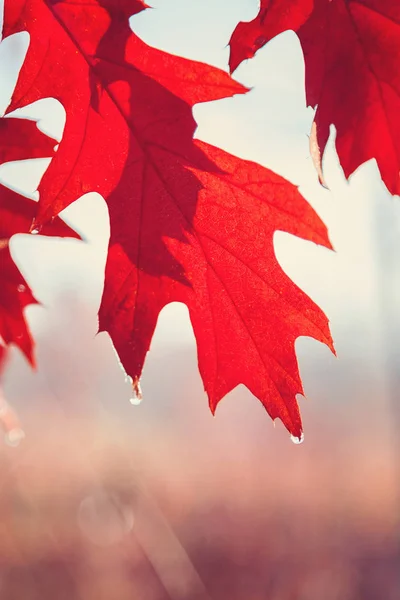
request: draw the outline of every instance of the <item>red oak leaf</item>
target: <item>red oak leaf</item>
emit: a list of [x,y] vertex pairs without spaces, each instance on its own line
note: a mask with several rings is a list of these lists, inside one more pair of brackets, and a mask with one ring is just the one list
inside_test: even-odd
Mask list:
[[99,191],[108,202],[111,230],[104,291],[100,312],[100,330],[108,331],[123,364],[137,386],[161,307],[175,300],[187,303],[198,344],[199,366],[213,412],[220,398],[241,382],[258,396],[272,417],[280,417],[290,431],[300,438],[301,422],[295,396],[302,391],[293,344],[298,335],[310,335],[332,346],[326,316],[282,273],[273,251],[273,231],[280,229],[330,247],[325,227],[294,186],[260,166],[234,157],[212,146],[193,140],[196,125],[192,113],[192,105],[246,91],[227,74],[210,66],[170,55],[145,45],[128,27],[127,15],[144,7],[140,2],[114,2],[102,0],[13,0],[6,6],[5,27],[7,35],[28,28],[32,41],[12,102],[12,108],[51,95],[62,101],[67,113],[65,132],[58,151],[40,185],[40,207],[38,218],[40,225],[86,191]]
[[[24,279],[13,262],[9,250],[9,239],[14,233],[23,232],[28,232],[32,223],[35,211],[35,203],[1,186],[0,187],[0,336],[6,344],[13,342],[19,346],[31,362],[33,361],[32,348],[32,340],[23,316],[23,310],[25,306],[35,301]],[[52,156],[56,141],[40,132],[35,121],[10,117],[0,119],[0,164],[11,161]]]
[[[278,229],[329,246],[325,228],[294,186],[266,169],[201,142],[195,142],[203,157],[177,179],[175,175],[180,169],[178,156],[176,168],[165,173],[157,194],[147,194],[133,203],[110,204],[110,213],[120,225],[110,244],[104,293],[100,313],[100,328],[109,332],[120,357],[135,386],[139,378],[160,310],[169,302],[180,301],[188,306],[198,348],[199,367],[213,412],[222,397],[240,383],[244,383],[262,402],[272,418],[279,417],[294,436],[301,437],[302,428],[296,397],[302,390],[294,349],[295,339],[300,335],[309,335],[332,347],[327,321],[322,312],[284,273],[276,260],[273,248],[273,232]],[[185,236],[164,239],[170,254],[154,254],[153,248],[160,231],[170,228],[185,230]],[[145,168],[142,181],[152,175]],[[183,276],[175,270],[178,263],[183,269]],[[140,209],[141,215],[139,224],[135,216]]]
[[[12,235],[19,233],[29,233],[37,206],[35,202],[18,194],[0,184],[0,336],[5,344],[13,343],[19,347],[33,365],[33,343],[23,312],[27,305],[37,303],[24,278],[13,261],[9,248],[9,241]],[[42,233],[46,235],[80,237],[61,220],[57,218],[52,224],[44,227]]]
[[[262,0],[259,15],[251,22],[238,24],[230,40],[230,68],[232,72],[245,59],[250,58],[273,37],[285,30],[292,29],[297,33],[304,52],[306,72],[306,86],[307,104],[317,108],[315,118],[313,137],[317,139],[319,155],[323,153],[329,136],[329,125],[334,124],[337,131],[336,144],[339,158],[347,178],[363,163],[372,158],[376,159],[383,180],[391,193],[400,193],[400,3],[395,0]],[[320,170],[320,157],[316,166]]]
[[[227,73],[210,66],[169,55],[146,45],[130,29],[128,15],[144,9],[146,5],[138,0],[76,0],[72,2],[61,0],[14,0],[5,3],[4,36],[26,30],[30,33],[31,43],[8,111],[45,97],[54,97],[63,104],[67,115],[65,130],[58,150],[39,185],[40,199],[37,225],[41,225],[86,192],[97,191],[106,198],[118,185],[125,168],[140,170],[142,159],[152,152],[154,147],[163,145],[183,155],[193,152],[192,139],[196,125],[190,108],[194,104],[245,92],[246,88],[233,81]],[[132,183],[131,194],[136,192]]]

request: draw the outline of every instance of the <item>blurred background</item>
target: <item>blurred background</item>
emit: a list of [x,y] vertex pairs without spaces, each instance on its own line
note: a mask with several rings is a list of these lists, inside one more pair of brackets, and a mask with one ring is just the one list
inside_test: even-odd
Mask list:
[[[400,460],[399,456],[400,270],[400,200],[389,195],[372,160],[345,182],[334,149],[334,131],[324,160],[328,190],[319,186],[307,145],[314,110],[305,107],[303,55],[296,36],[289,31],[276,38],[234,74],[239,81],[252,88],[249,94],[196,107],[197,136],[244,158],[255,160],[293,181],[326,222],[336,253],[277,231],[275,249],[283,269],[328,313],[338,357],[312,339],[299,338],[296,347],[306,398],[299,398],[305,429],[305,443],[295,446],[279,421],[274,425],[261,405],[242,385],[231,393],[211,416],[197,367],[196,348],[186,308],[176,303],[162,311],[143,375],[143,402],[136,402],[107,335],[96,335],[109,228],[106,204],[98,195],[87,194],[62,213],[85,236],[87,243],[18,235],[11,242],[13,256],[42,306],[28,307],[27,317],[37,344],[37,372],[33,372],[21,354],[13,348],[3,380],[4,396],[17,415],[26,436],[18,446],[0,442],[0,598],[6,600],[322,600],[398,600],[400,596]],[[238,21],[253,19],[259,6],[252,0],[170,0],[153,0],[152,8],[132,19],[132,27],[145,41],[165,50],[227,69],[229,35]],[[0,104],[5,111],[29,42],[28,34],[18,34],[0,43]],[[32,197],[47,163],[44,159],[0,166],[0,180]],[[47,99],[18,113],[38,120],[42,130],[60,137],[65,117],[61,105]]]

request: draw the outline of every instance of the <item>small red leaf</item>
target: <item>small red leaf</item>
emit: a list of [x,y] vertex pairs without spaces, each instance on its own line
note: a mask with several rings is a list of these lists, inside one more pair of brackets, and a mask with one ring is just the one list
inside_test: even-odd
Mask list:
[[[36,302],[26,282],[11,258],[9,247],[9,241],[11,236],[16,233],[29,233],[35,213],[36,203],[0,185],[0,336],[6,344],[15,343],[23,352],[33,365],[33,342],[22,312],[26,306]],[[0,164],[11,161],[52,156],[56,141],[40,132],[35,122],[29,120],[9,117],[0,119]],[[56,230],[62,235],[77,235],[66,226],[62,227],[56,225],[50,234],[57,235]]]
[[315,118],[318,143],[322,156],[329,136],[329,125],[334,124],[337,131],[336,144],[339,158],[347,178],[363,163],[372,158],[376,159],[384,182],[391,193],[400,193],[400,3],[392,0],[262,0],[259,15],[251,22],[238,24],[230,40],[230,66],[232,72],[244,59],[253,57],[255,52],[272,38],[283,31],[291,29],[297,33],[303,49],[306,69],[306,91],[308,104],[317,108]]
[[[32,364],[34,364],[33,351],[33,342],[24,315],[26,305],[37,303],[27,283],[12,259],[9,248],[9,240],[16,233],[29,233],[36,210],[37,204],[33,201],[20,195],[13,191],[0,185],[0,336],[6,344],[13,343],[18,346]],[[44,235],[80,237],[58,218],[51,224],[45,226],[41,231]]]
[[[14,263],[10,254],[9,241],[12,236],[17,233],[29,233],[32,225],[37,207],[36,203],[0,185],[0,336],[6,344],[14,343],[21,349],[31,363],[34,364],[33,351],[33,342],[23,312],[25,307],[36,302],[25,280]],[[50,157],[54,154],[54,147],[57,142],[39,131],[35,121],[9,117],[0,119],[0,164],[11,161]],[[51,226],[47,226],[43,233],[51,235],[57,235],[79,237],[59,219]]]

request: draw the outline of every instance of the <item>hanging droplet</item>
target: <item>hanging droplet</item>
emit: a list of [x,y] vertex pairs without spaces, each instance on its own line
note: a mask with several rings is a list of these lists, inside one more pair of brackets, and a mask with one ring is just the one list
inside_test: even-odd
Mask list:
[[142,402],[143,398],[141,397],[134,396],[130,398],[130,403],[134,406],[139,406]]
[[300,436],[300,437],[295,436],[291,435],[290,438],[293,443],[297,445],[303,443],[304,439],[304,433],[302,432]]
[[39,234],[42,228],[42,225],[38,225],[36,221],[36,219],[33,219],[30,229],[30,233],[34,235],[35,235]]
[[141,391],[140,381],[138,377],[135,377],[132,381],[132,385],[133,397],[130,398],[130,403],[135,406],[140,405],[143,399],[142,390]]

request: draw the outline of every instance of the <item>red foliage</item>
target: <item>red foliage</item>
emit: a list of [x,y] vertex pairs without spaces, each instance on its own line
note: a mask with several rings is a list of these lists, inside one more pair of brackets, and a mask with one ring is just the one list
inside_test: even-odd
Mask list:
[[[0,185],[0,336],[6,344],[15,343],[23,352],[33,365],[33,342],[23,314],[24,309],[28,304],[37,303],[24,278],[12,260],[9,248],[9,241],[12,235],[19,233],[29,233],[36,212],[37,204],[33,201],[18,194]],[[0,122],[0,163],[31,158],[48,157],[52,155],[56,141],[40,132],[34,121],[24,120],[16,118],[2,118]],[[75,233],[58,218],[53,225],[49,225],[43,230],[44,234],[52,235],[77,237]]]
[[362,164],[372,158],[376,159],[384,182],[391,193],[400,193],[400,20],[400,3],[394,0],[262,0],[259,15],[251,22],[238,24],[230,40],[230,67],[233,72],[244,59],[250,58],[273,37],[289,28],[297,33],[304,52],[306,72],[306,86],[307,104],[317,108],[315,118],[316,134],[321,155],[324,151],[329,135],[329,124],[334,124],[337,131],[336,145],[341,164],[347,178]]
[[145,8],[143,2],[123,0],[11,0],[5,4],[5,36],[27,29],[32,41],[9,110],[50,95],[63,103],[67,116],[65,130],[58,150],[39,186],[40,203],[35,225],[41,227],[85,192],[97,191],[107,200],[110,216],[111,231],[103,297],[100,312],[100,329],[108,331],[125,368],[137,384],[161,308],[171,301],[182,301],[188,306],[198,346],[199,365],[212,411],[226,393],[242,382],[259,397],[272,418],[279,417],[293,435],[300,437],[302,428],[295,394],[302,392],[294,348],[295,338],[307,334],[332,346],[326,318],[310,299],[295,286],[278,265],[273,248],[273,234],[278,229],[330,247],[325,227],[294,186],[266,169],[193,139],[196,126],[192,113],[192,105],[248,91],[220,69],[164,53],[145,44],[129,29],[128,16]]

